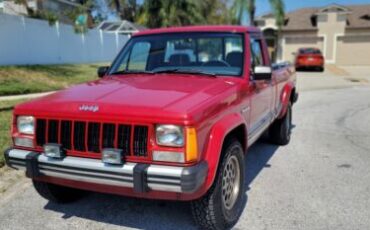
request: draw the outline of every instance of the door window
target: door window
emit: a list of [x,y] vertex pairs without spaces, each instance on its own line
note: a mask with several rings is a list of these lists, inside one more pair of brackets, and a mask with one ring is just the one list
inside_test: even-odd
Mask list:
[[252,67],[259,66],[263,66],[265,65],[263,57],[262,47],[261,40],[259,39],[253,39],[252,37],[251,42],[251,63]]

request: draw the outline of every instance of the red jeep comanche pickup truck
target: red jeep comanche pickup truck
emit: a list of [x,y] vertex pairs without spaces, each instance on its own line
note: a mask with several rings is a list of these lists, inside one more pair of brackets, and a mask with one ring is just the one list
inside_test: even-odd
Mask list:
[[198,26],[194,27],[170,28],[144,31],[133,35],[116,58],[110,67],[99,67],[98,74],[101,79],[80,85],[16,106],[12,126],[13,146],[5,152],[7,165],[17,169],[24,169],[39,194],[53,202],[70,202],[82,197],[86,190],[150,199],[190,201],[195,220],[202,229],[224,229],[235,225],[242,211],[245,188],[245,167],[244,156],[248,148],[267,130],[272,142],[281,145],[289,144],[293,104],[297,99],[295,69],[288,64],[271,65],[266,45],[260,30],[252,27],[232,26]]

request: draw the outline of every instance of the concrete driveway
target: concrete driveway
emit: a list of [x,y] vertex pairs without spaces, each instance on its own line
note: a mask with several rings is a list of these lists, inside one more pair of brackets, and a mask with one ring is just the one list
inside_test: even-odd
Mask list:
[[[245,192],[246,201],[244,211],[235,229],[282,229],[368,229],[370,225],[370,111],[370,87],[366,84],[353,84],[349,81],[344,85],[326,85],[325,89],[300,85],[302,90],[299,102],[294,106],[293,119],[294,126],[291,143],[283,148],[271,145],[262,139],[249,150],[246,159],[246,182],[248,188]],[[94,193],[78,202],[70,205],[58,205],[48,202],[37,195],[28,180],[20,178],[14,186],[0,198],[0,229],[174,229],[195,229],[187,203],[150,201]],[[304,84],[323,78],[313,73],[299,73],[299,84]],[[328,78],[334,78],[329,73]]]
[[320,90],[325,89],[334,89],[350,87],[355,86],[365,86],[369,85],[370,81],[370,67],[343,67],[331,66],[326,68],[325,72],[306,71],[298,72],[298,87],[300,91]]

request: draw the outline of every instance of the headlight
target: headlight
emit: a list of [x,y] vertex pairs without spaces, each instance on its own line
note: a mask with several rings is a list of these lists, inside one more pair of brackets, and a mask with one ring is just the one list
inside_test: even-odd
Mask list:
[[156,128],[156,140],[158,145],[170,146],[175,147],[182,147],[184,144],[184,140],[183,127],[174,125],[158,125]]
[[35,133],[34,130],[34,120],[35,120],[33,116],[19,116],[17,119],[17,126],[18,132],[22,133],[23,134],[28,134],[33,135]]

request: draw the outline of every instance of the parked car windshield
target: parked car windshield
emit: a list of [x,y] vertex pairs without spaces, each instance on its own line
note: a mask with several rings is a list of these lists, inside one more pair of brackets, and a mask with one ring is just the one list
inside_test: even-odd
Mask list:
[[204,74],[211,74],[231,76],[239,76],[242,74],[244,57],[243,42],[243,37],[241,34],[229,33],[175,33],[171,34],[163,34],[144,36],[133,37],[123,49],[113,63],[109,73],[142,72],[164,72],[168,71],[185,72],[200,72]]

